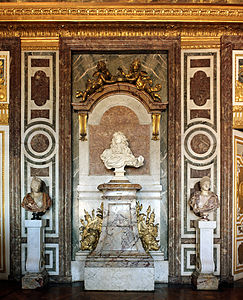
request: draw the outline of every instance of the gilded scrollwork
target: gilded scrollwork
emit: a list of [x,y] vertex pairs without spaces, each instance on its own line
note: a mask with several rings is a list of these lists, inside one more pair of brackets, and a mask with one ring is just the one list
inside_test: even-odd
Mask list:
[[150,204],[146,212],[146,216],[144,213],[141,213],[143,206],[138,203],[137,201],[136,206],[137,222],[139,235],[142,242],[142,244],[146,252],[152,251],[155,250],[155,251],[159,250],[159,240],[157,240],[158,234],[158,225],[160,224],[154,224],[155,218],[155,214],[153,210],[151,213],[151,208]]
[[93,208],[91,215],[84,209],[84,219],[80,219],[80,221],[82,225],[79,229],[80,231],[81,239],[80,244],[81,242],[81,250],[88,250],[92,251],[96,248],[100,235],[102,227],[103,215],[103,203],[102,201],[100,208],[97,209],[96,217],[95,215],[95,211]]

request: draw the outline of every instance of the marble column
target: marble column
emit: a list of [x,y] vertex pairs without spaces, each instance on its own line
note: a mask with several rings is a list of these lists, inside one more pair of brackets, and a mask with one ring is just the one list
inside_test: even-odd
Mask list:
[[85,264],[85,275],[84,282],[86,290],[115,290],[119,291],[126,290],[130,290],[149,291],[154,290],[154,262],[152,257],[144,250],[138,233],[136,211],[136,192],[142,188],[139,184],[132,184],[127,180],[112,180],[107,184],[98,185],[98,189],[103,192],[104,212],[101,235],[97,247],[87,258]]
[[48,276],[47,272],[44,267],[44,227],[46,224],[46,220],[25,220],[25,226],[27,229],[27,252],[26,269],[27,273],[25,275],[22,279],[22,289],[33,289],[44,286],[47,282]]
[[201,290],[218,290],[218,278],[213,275],[215,267],[213,256],[213,233],[216,226],[216,221],[200,220],[195,222],[196,228],[197,253],[197,264],[196,271],[192,275],[192,283],[196,289]]

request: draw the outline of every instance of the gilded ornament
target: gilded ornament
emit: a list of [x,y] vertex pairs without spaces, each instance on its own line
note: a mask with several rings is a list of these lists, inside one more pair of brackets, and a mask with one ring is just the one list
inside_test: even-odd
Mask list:
[[148,207],[146,215],[144,213],[140,213],[143,207],[141,203],[141,206],[137,200],[136,205],[136,210],[138,229],[139,235],[142,242],[142,244],[146,252],[152,251],[155,250],[155,251],[159,250],[159,240],[155,239],[158,237],[158,225],[160,224],[154,224],[155,218],[155,214],[153,210],[151,213],[151,206]]
[[5,104],[0,104],[0,125],[8,125],[9,115],[9,110],[8,106],[9,107],[8,103],[3,103]]
[[161,101],[159,94],[156,93],[161,90],[161,84],[156,84],[153,88],[153,84],[152,80],[146,71],[141,70],[141,62],[136,58],[131,65],[130,70],[127,75],[120,66],[118,69],[121,74],[117,76],[113,76],[107,68],[105,61],[99,61],[97,65],[97,69],[94,73],[92,79],[88,79],[86,83],[86,91],[77,91],[76,96],[77,98],[81,98],[81,102],[85,102],[89,96],[96,92],[102,92],[104,85],[121,82],[127,82],[132,84],[136,86],[138,90],[142,90],[149,94],[152,97],[153,101]]
[[7,92],[6,79],[4,75],[4,60],[0,59],[0,102],[6,102],[7,100]]
[[237,105],[233,106],[233,128],[239,129],[243,129],[243,105]]
[[103,203],[102,201],[100,208],[97,209],[96,217],[95,215],[95,211],[93,208],[91,216],[84,208],[85,217],[84,215],[85,220],[81,219],[80,220],[82,226],[79,228],[81,236],[81,242],[80,240],[81,246],[81,250],[88,250],[92,251],[96,248],[100,235],[102,227],[103,215]]
[[80,140],[83,141],[87,141],[87,121],[88,117],[87,113],[79,113],[79,124],[80,136]]
[[154,101],[161,101],[160,95],[156,93],[161,90],[161,86],[160,84],[156,84],[154,88],[152,80],[146,71],[141,70],[141,63],[139,59],[135,59],[132,64],[131,64],[129,73],[127,74],[123,71],[121,67],[118,68],[121,74],[121,77],[118,77],[117,81],[129,82],[130,83],[136,85],[137,88],[146,92],[151,96]]
[[155,4],[150,7],[146,4],[137,4],[125,3],[118,5],[111,4],[107,6],[107,3],[96,3],[95,6],[91,3],[45,3],[24,3],[16,3],[6,3],[1,6],[0,13],[0,19],[5,22],[10,21],[19,21],[23,20],[28,21],[44,21],[48,20],[57,21],[127,21],[145,21],[162,22],[183,21],[196,22],[200,19],[201,22],[242,22],[243,10],[240,5],[230,6],[224,5],[218,5],[213,7],[210,5],[205,5],[196,4],[192,7],[190,3],[186,4],[179,4],[175,3],[169,4]]
[[94,73],[92,79],[88,79],[86,84],[86,88],[85,92],[79,91],[76,93],[76,97],[83,99],[80,101],[84,101],[88,99],[86,98],[91,95],[95,92],[99,92],[103,91],[103,86],[107,84],[115,83],[115,81],[112,76],[109,70],[107,69],[106,64],[104,61],[99,61],[97,64],[97,69]]

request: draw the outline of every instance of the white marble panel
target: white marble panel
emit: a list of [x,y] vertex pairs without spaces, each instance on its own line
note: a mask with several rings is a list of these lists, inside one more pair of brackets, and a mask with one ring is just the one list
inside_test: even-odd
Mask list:
[[154,291],[154,268],[102,268],[85,268],[85,289],[90,290],[99,290],[128,291]]

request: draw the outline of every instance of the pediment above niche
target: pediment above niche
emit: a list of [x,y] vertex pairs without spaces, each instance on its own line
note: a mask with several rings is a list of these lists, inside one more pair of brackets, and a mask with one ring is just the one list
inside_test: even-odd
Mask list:
[[71,103],[75,111],[84,113],[85,112],[89,113],[93,111],[94,107],[101,101],[109,96],[113,94],[121,94],[130,95],[134,97],[143,104],[146,109],[148,113],[161,113],[161,111],[165,110],[168,104],[167,102],[162,102],[154,101],[150,95],[144,91],[137,89],[134,85],[127,83],[117,83],[104,86],[102,91],[93,93],[85,102],[77,102]]

